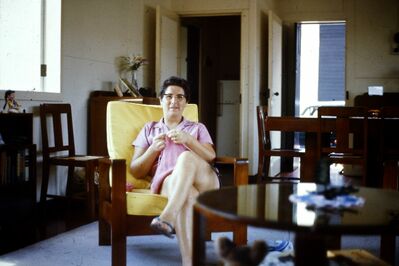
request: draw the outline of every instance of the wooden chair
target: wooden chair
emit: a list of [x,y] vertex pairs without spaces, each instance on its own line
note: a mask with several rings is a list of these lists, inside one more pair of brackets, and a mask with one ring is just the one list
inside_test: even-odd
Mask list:
[[[269,177],[270,161],[271,156],[283,157],[281,158],[288,157],[292,158],[296,157],[303,158],[305,154],[305,149],[285,148],[272,148],[270,136],[270,131],[278,131],[286,133],[295,133],[292,131],[288,131],[279,129],[272,124],[271,120],[268,116],[267,111],[268,106],[257,106],[257,116],[258,132],[259,158],[257,178],[257,183],[261,183],[264,179]],[[303,167],[300,167],[300,175],[302,176]]]
[[[99,164],[99,173],[100,177],[99,190],[99,245],[112,245],[112,265],[126,265],[126,236],[132,236],[157,234],[148,227],[152,219],[160,214],[167,202],[167,198],[156,194],[151,194],[149,190],[150,180],[136,179],[130,174],[129,167],[133,152],[132,142],[147,121],[158,121],[162,116],[162,106],[149,105],[117,101],[108,102],[107,113],[107,143],[110,159],[100,159]],[[224,158],[217,158],[216,163],[229,164],[233,167],[234,185],[248,184],[248,159]],[[245,226],[238,226],[227,224],[213,223],[209,225],[213,231],[234,231],[234,241],[239,244],[246,243],[247,232]],[[183,115],[189,120],[198,121],[197,105],[188,104]],[[131,192],[126,192],[126,181],[132,184],[135,189]]]
[[399,107],[387,107],[389,106],[381,108],[380,116],[382,120],[381,126],[380,144],[381,152],[380,150],[381,157],[381,161],[383,164],[383,178],[382,183],[383,188],[398,189],[398,179],[399,171],[398,167],[399,157],[399,140],[397,135],[399,127]]
[[[50,171],[50,166],[61,166],[68,167],[67,184],[66,191],[66,197],[71,198],[75,197],[82,198],[81,193],[72,196],[70,190],[75,167],[85,167],[85,183],[86,188],[84,192],[88,211],[88,217],[95,218],[96,206],[95,193],[94,176],[95,168],[100,157],[96,156],[78,155],[75,154],[74,138],[72,118],[71,108],[70,104],[40,104],[40,115],[42,139],[43,161],[43,169],[40,199],[41,206],[44,206],[47,198],[57,198],[65,196],[47,194]],[[64,137],[66,133],[68,137]]]
[[360,165],[362,168],[362,182],[364,186],[366,184],[367,162],[368,121],[368,116],[367,109],[360,107],[336,107],[338,106],[327,107],[323,106],[318,108],[319,125],[318,140],[319,153],[318,156],[319,159],[326,158],[329,163],[336,163],[354,165]]

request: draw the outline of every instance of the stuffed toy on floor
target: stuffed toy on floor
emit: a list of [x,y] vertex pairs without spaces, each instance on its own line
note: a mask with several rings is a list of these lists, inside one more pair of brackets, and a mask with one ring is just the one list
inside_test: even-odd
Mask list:
[[243,246],[236,246],[236,244],[226,237],[221,237],[216,240],[216,244],[215,246],[217,255],[221,258],[225,266],[253,266],[258,265],[262,262],[268,251],[268,247],[265,241],[254,241],[251,247],[247,245]]

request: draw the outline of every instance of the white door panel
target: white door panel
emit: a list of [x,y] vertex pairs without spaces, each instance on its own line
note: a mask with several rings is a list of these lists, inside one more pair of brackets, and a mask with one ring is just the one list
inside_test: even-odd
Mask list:
[[156,68],[156,83],[157,92],[165,79],[171,76],[180,76],[180,52],[179,41],[180,23],[179,16],[171,11],[164,9],[157,5],[156,12]]
[[[281,116],[281,98],[282,76],[282,23],[280,18],[275,15],[272,11],[269,11],[269,23],[268,27],[269,31],[268,35],[269,39],[268,46],[269,44],[268,59],[268,85],[270,94],[269,98],[268,107],[268,116]],[[272,157],[270,163],[270,169],[269,176],[274,176],[280,172],[280,157]],[[271,132],[271,142],[272,148],[276,148],[281,146],[281,134],[278,132]]]

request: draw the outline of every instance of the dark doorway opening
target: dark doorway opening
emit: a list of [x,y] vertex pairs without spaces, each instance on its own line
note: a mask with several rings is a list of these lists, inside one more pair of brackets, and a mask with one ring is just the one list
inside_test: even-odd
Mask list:
[[[233,16],[188,17],[181,18],[181,25],[187,29],[187,51],[186,60],[187,78],[192,87],[192,97],[191,102],[198,104],[200,121],[206,125],[216,145],[219,140],[217,139],[218,117],[220,117],[220,107],[221,95],[219,85],[220,81],[225,80],[240,80],[241,21],[241,17],[238,14]],[[226,138],[231,137],[227,135]],[[239,130],[239,128],[233,130]]]

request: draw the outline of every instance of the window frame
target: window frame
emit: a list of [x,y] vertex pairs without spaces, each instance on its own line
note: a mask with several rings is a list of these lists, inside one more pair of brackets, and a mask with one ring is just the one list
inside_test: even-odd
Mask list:
[[[3,96],[7,90],[12,90],[16,91],[18,100],[29,100],[33,101],[37,100],[56,101],[61,100],[62,89],[61,88],[62,81],[61,72],[62,68],[61,55],[61,31],[62,9],[62,0],[55,1],[53,0],[40,0],[40,26],[39,30],[40,48],[39,46],[40,70],[42,65],[46,65],[47,71],[50,63],[51,67],[51,70],[54,74],[50,76],[46,74],[45,76],[40,75],[39,87],[37,91],[33,88],[24,90],[16,88],[0,88],[0,92]],[[52,79],[52,84],[46,86],[46,82]],[[32,86],[37,87],[36,83]]]

